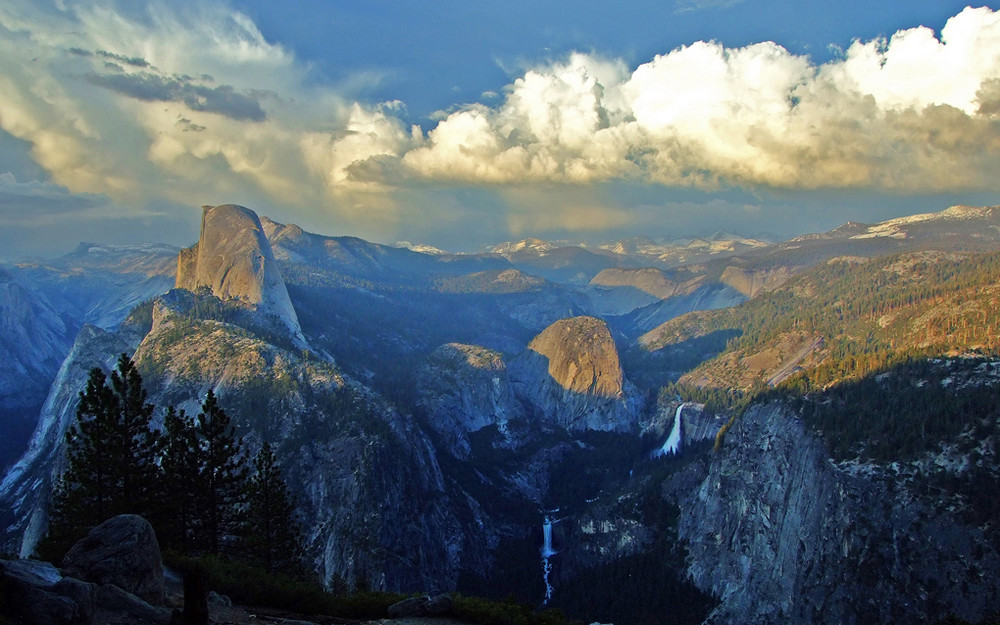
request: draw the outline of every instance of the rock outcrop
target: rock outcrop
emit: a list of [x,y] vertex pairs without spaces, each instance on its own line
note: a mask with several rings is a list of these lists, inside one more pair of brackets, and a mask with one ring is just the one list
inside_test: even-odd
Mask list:
[[65,575],[100,585],[112,584],[152,604],[162,604],[165,596],[165,585],[160,550],[153,528],[146,519],[136,515],[120,515],[108,520],[94,528],[71,548],[62,562],[62,568]]
[[537,417],[544,421],[572,430],[634,431],[636,427],[641,402],[636,388],[625,379],[615,343],[605,321],[586,316],[559,320],[548,327],[532,340],[525,352],[512,361],[510,368],[513,388],[520,399],[532,407]]
[[55,586],[63,579],[58,570],[50,563],[24,560],[0,561],[0,603],[3,607],[3,617],[12,617],[19,623],[27,625],[67,625],[71,623],[83,621],[93,612],[93,603],[83,607],[71,598],[60,593]]
[[752,408],[728,431],[721,453],[713,454],[707,478],[681,501],[680,538],[688,543],[689,573],[696,586],[722,600],[710,622],[773,623],[805,624],[818,622],[857,623],[904,622],[933,622],[953,615],[975,623],[985,617],[1000,597],[1000,578],[982,572],[999,570],[1000,556],[980,528],[966,524],[957,512],[918,497],[889,472],[874,465],[838,465],[830,461],[824,444],[788,409],[777,403]]
[[506,365],[500,353],[480,346],[455,343],[449,343],[438,348],[429,356],[424,366],[419,370],[417,384],[419,403],[427,416],[428,424],[436,432],[445,448],[458,458],[466,458],[470,452],[468,434],[495,424],[504,432],[508,421],[522,417],[523,412],[513,393]]
[[273,316],[285,327],[300,346],[305,346],[305,341],[272,250],[258,216],[249,209],[235,205],[203,206],[200,239],[194,246],[181,251],[178,257],[176,287],[194,291],[204,286],[222,300],[234,299],[247,303],[266,315]]
[[90,623],[129,623],[133,625],[167,625],[172,613],[163,605],[164,595],[164,581],[160,551],[153,529],[144,518],[132,515],[123,515],[107,520],[71,548],[65,559],[61,570],[46,562],[27,560],[0,561],[0,603],[4,614],[25,625],[78,625]]

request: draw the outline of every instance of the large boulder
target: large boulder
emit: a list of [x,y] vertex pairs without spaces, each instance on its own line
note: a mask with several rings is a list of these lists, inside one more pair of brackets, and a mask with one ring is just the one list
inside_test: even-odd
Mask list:
[[97,601],[99,612],[103,615],[118,618],[124,617],[130,625],[165,625],[171,620],[171,611],[165,607],[153,606],[133,594],[126,592],[116,585],[104,584],[97,589]]
[[86,622],[93,610],[93,603],[80,605],[61,587],[64,580],[58,570],[49,563],[24,560],[0,561],[0,616],[13,617],[13,622],[28,625],[66,625],[77,622]]
[[160,549],[152,526],[139,515],[120,515],[102,523],[72,547],[62,562],[62,570],[65,575],[100,585],[112,584],[154,605],[162,605],[165,597],[165,586]]

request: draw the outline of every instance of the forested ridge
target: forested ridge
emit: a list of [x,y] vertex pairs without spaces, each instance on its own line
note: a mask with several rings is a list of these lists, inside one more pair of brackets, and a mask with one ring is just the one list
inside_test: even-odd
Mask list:
[[[839,380],[859,378],[912,358],[973,352],[992,355],[1000,348],[1000,253],[966,255],[923,252],[863,261],[842,258],[814,268],[775,291],[730,309],[692,313],[660,325],[641,339],[646,352],[671,354],[670,348],[708,336],[731,334],[720,354],[689,372],[689,378],[700,375],[723,384],[725,369],[789,336],[814,337],[823,341],[814,366],[802,368],[794,378],[794,384],[803,390],[822,388]],[[680,353],[669,357],[682,362],[687,355]]]

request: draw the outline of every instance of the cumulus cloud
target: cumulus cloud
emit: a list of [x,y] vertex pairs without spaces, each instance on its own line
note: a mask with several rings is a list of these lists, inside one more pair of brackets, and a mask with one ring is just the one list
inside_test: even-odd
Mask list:
[[[532,226],[578,228],[625,226],[634,219],[624,208],[586,200],[588,188],[620,182],[709,191],[732,188],[748,190],[862,189],[895,192],[1000,191],[1000,14],[987,8],[967,9],[950,19],[939,34],[922,27],[903,30],[885,39],[855,42],[836,60],[819,66],[771,41],[732,49],[715,42],[693,42],[632,67],[621,60],[579,52],[526,70],[503,89],[484,93],[481,102],[458,106],[436,116],[426,132],[405,122],[404,102],[356,103],[315,79],[308,66],[281,45],[268,41],[248,17],[223,4],[155,2],[132,14],[121,13],[97,0],[86,0],[46,10],[26,0],[0,3],[0,130],[22,141],[55,183],[73,192],[111,198],[118,205],[143,205],[152,200],[192,204],[243,201],[288,209],[295,216],[307,209],[335,213],[350,223],[422,220],[414,206],[438,201],[441,189],[491,189],[505,194],[498,206],[509,229],[526,230]],[[572,197],[575,214],[547,200],[532,206],[531,187],[545,187],[545,197]],[[678,7],[722,6],[727,0],[678,2]]]
[[732,50],[714,42],[698,42],[659,56],[628,73],[620,64],[577,53],[567,61],[529,71],[510,86],[504,103],[495,107],[471,106],[451,113],[428,133],[427,142],[403,156],[405,163],[424,176],[470,183],[512,183],[526,180],[573,183],[635,178],[665,185],[712,189],[727,186],[803,189],[859,187],[898,191],[996,189],[1000,183],[997,161],[1000,130],[994,119],[1000,104],[1000,14],[983,8],[966,10],[949,20],[939,37],[923,26],[898,32],[889,39],[854,43],[841,58],[820,67],[770,41]]

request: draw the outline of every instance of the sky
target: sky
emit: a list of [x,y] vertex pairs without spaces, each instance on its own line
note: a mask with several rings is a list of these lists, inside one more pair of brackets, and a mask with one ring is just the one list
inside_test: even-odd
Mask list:
[[65,254],[81,242],[192,244],[197,238],[201,206],[237,202],[273,219],[327,235],[355,235],[379,242],[412,241],[461,252],[527,236],[594,243],[632,236],[678,238],[721,231],[778,238],[965,204],[1000,205],[1000,4],[967,6],[965,2],[935,1],[667,0],[625,3],[453,0],[419,3],[376,0],[335,2],[0,0],[0,261]]

